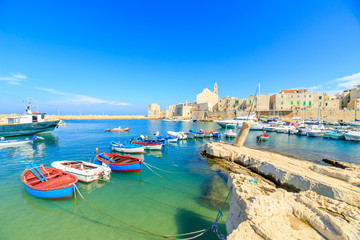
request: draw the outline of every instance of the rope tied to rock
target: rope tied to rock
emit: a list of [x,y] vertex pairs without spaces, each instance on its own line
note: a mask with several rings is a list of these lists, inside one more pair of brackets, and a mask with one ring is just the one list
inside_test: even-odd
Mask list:
[[257,183],[257,181],[256,180],[248,179],[236,179],[234,180],[241,181],[247,181]]

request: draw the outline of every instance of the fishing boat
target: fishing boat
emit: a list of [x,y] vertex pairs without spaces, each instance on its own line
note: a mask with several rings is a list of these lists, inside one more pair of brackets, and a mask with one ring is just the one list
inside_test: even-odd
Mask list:
[[72,198],[76,185],[78,181],[77,177],[71,174],[58,169],[40,166],[39,168],[33,161],[27,167],[21,176],[21,180],[23,183],[27,192],[32,195],[39,198],[53,199],[66,198]]
[[209,132],[212,134],[212,137],[219,138],[221,138],[222,134],[218,132],[214,131]]
[[46,118],[46,113],[31,112],[32,107],[33,108],[30,101],[29,105],[28,105],[24,115],[9,117],[7,119],[7,124],[0,124],[0,133],[2,137],[15,136],[39,134],[48,134],[52,132],[59,124],[60,120],[51,120]]
[[256,136],[257,141],[265,141],[269,140],[269,135],[268,135],[264,133],[265,134],[260,134]]
[[35,133],[32,137],[33,138],[18,139],[10,140],[0,139],[0,148],[4,147],[15,146],[31,143],[38,137]]
[[141,170],[141,166],[143,162],[143,161],[138,158],[116,154],[98,153],[97,151],[96,156],[96,160],[101,163],[108,165],[111,169],[111,170],[121,172],[138,172]]
[[225,131],[224,136],[229,138],[233,138],[237,136],[237,133],[233,131],[231,130],[233,129],[230,129]]
[[160,141],[177,142],[178,141],[178,137],[174,136],[157,136],[157,139]]
[[112,141],[110,142],[112,149],[112,150],[120,152],[129,153],[144,153],[144,146],[132,143],[124,144],[118,143],[114,141]]
[[191,131],[190,134],[191,134],[196,138],[204,138],[204,133],[202,132],[195,132]]
[[204,133],[204,137],[212,137],[212,133],[210,132],[202,132]]
[[89,183],[95,181],[99,179],[105,180],[109,180],[110,178],[111,169],[105,164],[100,165],[92,163],[81,161],[56,161],[51,164],[52,168],[53,167],[75,175],[78,179],[80,181]]
[[177,132],[171,131],[167,131],[167,132],[169,135],[177,137],[179,140],[183,140],[187,139],[187,135],[183,132]]
[[215,120],[215,124],[216,122],[220,127],[225,128],[241,128],[244,122],[246,121],[251,123],[250,131],[251,130],[262,130],[264,129],[264,125],[260,123],[255,121],[254,119],[256,115],[254,112],[253,114],[252,114],[248,116],[241,116],[237,117],[232,120],[227,120],[221,121]]
[[152,142],[150,139],[150,141],[148,140],[149,141],[143,140],[140,140],[136,141],[132,141],[133,144],[137,145],[141,145],[145,148],[143,149],[150,150],[161,150],[162,148],[163,143],[159,141]]
[[345,133],[344,136],[347,141],[360,141],[360,131],[349,131]]
[[339,131],[333,131],[335,132],[326,133],[322,136],[325,138],[333,139],[337,140],[341,140],[345,139],[345,135],[342,133],[337,132]]
[[125,132],[129,131],[129,128],[124,128],[124,129],[119,126],[120,127],[109,129],[105,129],[106,132]]

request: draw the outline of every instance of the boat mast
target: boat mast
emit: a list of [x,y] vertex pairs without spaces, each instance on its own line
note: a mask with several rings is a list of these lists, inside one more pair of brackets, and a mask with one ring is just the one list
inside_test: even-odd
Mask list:
[[258,103],[257,101],[258,109],[258,123],[260,119],[260,81],[258,85],[258,91],[259,89],[258,94]]

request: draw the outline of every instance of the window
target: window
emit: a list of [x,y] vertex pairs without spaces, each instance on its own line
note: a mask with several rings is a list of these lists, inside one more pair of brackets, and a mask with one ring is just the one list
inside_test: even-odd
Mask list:
[[322,96],[319,96],[320,101],[322,98]]
[[342,105],[344,105],[344,102],[342,100]]
[[300,103],[301,102],[297,101],[297,105],[300,105]]
[[251,100],[249,100],[249,104],[251,104]]
[[293,95],[291,95],[291,98],[293,98]]
[[291,105],[293,105],[293,101],[291,101]]
[[306,101],[303,101],[303,106],[306,106]]
[[283,105],[283,101],[281,101],[281,105]]
[[325,103],[325,106],[328,106],[328,103]]
[[297,95],[297,99],[298,98],[301,96]]
[[311,98],[311,95],[309,95],[309,98]]
[[311,106],[311,101],[309,101],[309,106]]
[[350,95],[349,94],[348,99],[350,99]]
[[306,95],[304,95],[304,98],[306,98]]
[[281,95],[281,98],[283,98],[283,95]]

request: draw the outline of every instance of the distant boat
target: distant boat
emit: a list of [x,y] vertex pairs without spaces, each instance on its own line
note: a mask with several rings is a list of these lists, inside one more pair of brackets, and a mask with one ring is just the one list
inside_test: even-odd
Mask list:
[[76,185],[78,181],[77,177],[69,173],[67,173],[59,169],[51,168],[42,166],[38,167],[35,163],[31,162],[27,167],[21,176],[21,180],[23,183],[27,192],[32,195],[39,198],[53,199],[66,198],[72,198]]
[[324,138],[328,138],[337,140],[341,140],[345,139],[345,135],[342,133],[340,133],[336,131],[328,133],[325,133],[323,136]]
[[60,169],[66,172],[70,173],[74,175],[78,178],[79,181],[86,182],[92,182],[98,180],[98,179],[109,180],[110,176],[111,170],[106,164],[100,165],[99,165],[92,163],[81,161],[56,161],[52,163],[51,162],[51,166],[55,168]]
[[125,128],[123,129],[119,126],[120,127],[109,129],[105,129],[106,132],[124,132],[129,131],[129,128]]
[[218,132],[214,131],[209,132],[212,134],[212,137],[219,138],[221,138],[222,134]]
[[32,137],[32,138],[19,139],[9,140],[0,140],[0,148],[3,147],[8,147],[21,145],[31,143],[35,140],[38,136],[34,134]]
[[4,137],[11,136],[31,135],[35,134],[39,135],[40,134],[47,134],[52,132],[59,124],[60,120],[56,120],[50,121],[45,119],[46,113],[31,112],[32,104],[31,106],[31,102],[27,107],[25,115],[10,117],[7,118],[8,122],[7,124],[0,124],[0,136]]
[[265,134],[260,134],[256,136],[258,142],[259,141],[265,141],[269,140],[269,135],[268,135],[264,133]]
[[96,153],[96,160],[107,165],[112,169],[110,170],[121,172],[137,172],[141,171],[141,166],[143,162],[144,161],[134,157],[129,156],[125,156],[117,154],[111,154],[103,153],[105,154],[100,153]]
[[160,141],[177,142],[178,141],[178,137],[176,136],[157,136],[157,139]]
[[117,143],[113,141],[110,142],[112,149],[112,150],[120,152],[129,153],[143,153],[145,148],[144,147],[144,146],[132,143],[128,144],[125,144]]
[[346,132],[344,135],[346,140],[351,141],[360,141],[360,131],[348,131],[350,132]]
[[187,135],[183,132],[177,132],[171,131],[167,131],[168,134],[172,136],[174,136],[181,140],[187,139]]

